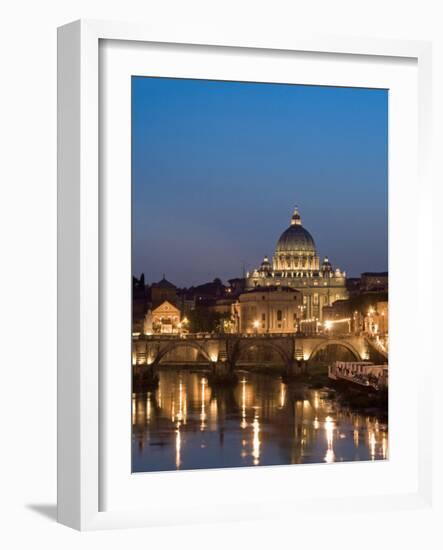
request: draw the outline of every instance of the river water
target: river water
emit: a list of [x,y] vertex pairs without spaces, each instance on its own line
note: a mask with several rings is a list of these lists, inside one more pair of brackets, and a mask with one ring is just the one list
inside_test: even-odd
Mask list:
[[373,460],[386,459],[388,454],[388,426],[376,417],[357,413],[340,407],[333,392],[327,389],[313,390],[300,385],[285,385],[278,375],[239,371],[239,382],[235,388],[211,388],[204,372],[165,368],[159,372],[159,388],[153,392],[133,394],[132,409],[133,436],[132,449],[133,472],[141,472],[209,468]]

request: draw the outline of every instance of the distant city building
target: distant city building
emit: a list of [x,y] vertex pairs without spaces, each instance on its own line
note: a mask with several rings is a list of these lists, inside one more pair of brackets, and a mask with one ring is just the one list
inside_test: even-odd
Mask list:
[[260,288],[270,286],[279,286],[297,290],[302,294],[303,315],[304,319],[314,322],[323,318],[323,307],[328,306],[339,300],[344,300],[349,296],[346,287],[346,273],[337,268],[335,270],[326,256],[321,264],[313,237],[302,225],[301,218],[297,208],[295,208],[289,227],[282,233],[277,243],[272,262],[266,256],[259,268],[246,274],[245,289]]
[[303,312],[303,301],[301,292],[287,287],[272,287],[258,287],[239,295],[238,301],[234,304],[236,332],[249,333],[279,333],[296,332]]
[[337,301],[331,306],[325,307],[323,310],[324,329],[331,334],[343,334],[347,332],[351,332],[355,334],[365,333],[369,336],[387,337],[388,333],[388,308],[387,293],[383,292],[365,292],[346,300],[341,300]]
[[151,284],[151,300],[152,308],[156,308],[165,301],[167,301],[175,305],[177,298],[177,288],[163,276],[163,278],[159,282]]
[[356,323],[357,319],[350,311],[350,300],[338,300],[333,305],[324,307],[323,310],[323,325],[324,331],[331,335],[346,334],[352,332],[357,332],[357,327]]
[[187,288],[177,290],[177,298],[176,305],[180,310],[183,318],[189,316],[190,311],[195,308],[195,299],[194,295],[191,290],[190,292]]
[[207,306],[209,310],[215,313],[224,315],[231,314],[233,310],[233,305],[235,301],[230,298],[221,298],[215,300]]
[[212,282],[207,283],[193,287],[192,287],[187,290],[187,294],[193,296],[196,307],[208,303],[212,304],[214,300],[224,297],[226,294],[227,287],[224,286],[222,282],[219,278],[215,278]]
[[388,291],[388,272],[366,272],[361,274],[360,289],[361,292],[370,291]]
[[365,319],[365,332],[373,336],[383,336],[388,334],[388,327],[389,323],[388,312],[388,301],[384,302],[377,302],[375,308],[370,308]]
[[161,305],[148,312],[145,318],[145,334],[154,333],[161,333],[170,334],[179,333],[181,328],[180,318],[181,319],[180,310],[169,301],[164,301]]
[[350,297],[358,295],[360,292],[361,282],[361,278],[359,277],[347,277],[346,282],[346,287],[348,291],[348,293]]

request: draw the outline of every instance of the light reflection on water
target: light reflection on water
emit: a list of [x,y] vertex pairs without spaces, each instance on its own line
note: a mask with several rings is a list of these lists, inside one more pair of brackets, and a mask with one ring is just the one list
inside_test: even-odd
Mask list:
[[340,408],[332,394],[324,390],[308,390],[296,385],[285,385],[279,376],[244,372],[240,374],[239,383],[233,388],[211,388],[204,372],[161,370],[158,390],[133,395],[132,410],[133,438],[133,472],[185,469],[270,465],[385,459],[388,454],[388,438],[387,425],[375,418]]

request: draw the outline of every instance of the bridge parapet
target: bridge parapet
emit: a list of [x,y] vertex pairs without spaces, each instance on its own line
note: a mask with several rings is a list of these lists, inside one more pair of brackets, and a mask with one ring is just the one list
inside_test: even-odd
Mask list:
[[133,335],[133,341],[172,341],[183,340],[227,340],[250,339],[277,339],[281,338],[290,339],[304,337],[303,333],[266,333],[262,334],[248,333],[186,333],[182,334],[139,334]]
[[158,365],[166,355],[182,348],[192,348],[195,352],[195,362],[199,357],[211,364],[217,363],[218,361],[230,363],[234,367],[237,359],[241,352],[252,347],[272,349],[279,354],[285,364],[289,364],[293,361],[310,361],[322,349],[331,345],[339,345],[348,349],[359,360],[365,360],[368,355],[367,343],[364,337],[351,335],[341,336],[314,335],[308,336],[297,333],[267,334],[200,334],[168,335],[142,335],[133,337],[133,364]]

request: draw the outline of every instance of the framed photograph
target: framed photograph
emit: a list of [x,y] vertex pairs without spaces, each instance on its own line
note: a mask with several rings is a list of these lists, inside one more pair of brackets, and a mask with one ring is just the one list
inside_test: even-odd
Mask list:
[[433,195],[429,176],[431,48],[428,43],[302,36],[267,39],[178,35],[129,24],[80,21],[59,28],[58,177],[59,189],[58,521],[79,530],[287,516],[327,510],[339,503],[344,513],[356,505],[383,510],[431,505],[431,412],[424,388],[431,375],[428,349],[420,350],[420,370],[411,347],[427,340],[423,321],[433,293],[423,266],[430,265],[432,249],[425,237],[430,230],[426,207]]

